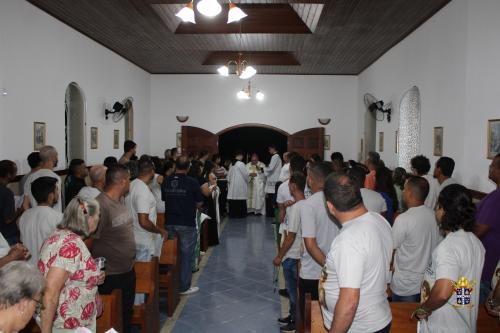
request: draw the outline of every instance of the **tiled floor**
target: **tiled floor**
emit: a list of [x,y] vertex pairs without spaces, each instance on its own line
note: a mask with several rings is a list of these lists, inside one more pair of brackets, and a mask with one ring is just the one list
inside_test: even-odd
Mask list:
[[214,249],[198,281],[200,292],[189,297],[172,332],[179,333],[201,332],[206,333],[216,332],[221,333],[260,332],[258,333],[280,332],[276,321],[281,312],[280,301],[278,294],[274,292],[272,260],[276,252],[273,237],[273,229],[268,218],[251,216],[244,219],[232,219],[228,221],[221,236],[220,245]]

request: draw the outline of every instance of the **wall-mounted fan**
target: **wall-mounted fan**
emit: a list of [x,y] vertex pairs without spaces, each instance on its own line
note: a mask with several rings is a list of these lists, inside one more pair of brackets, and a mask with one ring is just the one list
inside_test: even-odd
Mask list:
[[390,102],[386,104],[381,100],[376,99],[372,94],[366,93],[364,96],[364,101],[365,105],[377,121],[383,121],[386,115],[388,123],[391,121],[392,105]]
[[118,122],[125,116],[127,112],[131,109],[133,101],[131,97],[124,99],[121,103],[119,102],[115,102],[113,106],[113,111],[106,109],[105,112],[105,118],[108,119],[108,115],[112,113],[112,119],[114,122]]

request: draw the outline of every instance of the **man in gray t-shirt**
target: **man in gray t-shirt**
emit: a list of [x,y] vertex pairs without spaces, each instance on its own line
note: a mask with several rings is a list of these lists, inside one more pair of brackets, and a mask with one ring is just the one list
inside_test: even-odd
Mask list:
[[326,178],[331,171],[329,163],[324,162],[319,162],[311,165],[308,170],[307,182],[314,195],[305,200],[300,209],[301,231],[305,247],[301,259],[301,265],[299,275],[299,289],[300,301],[299,301],[302,318],[304,318],[305,294],[310,292],[312,300],[318,300],[318,285],[322,267],[324,263],[331,244],[338,233],[339,229],[337,225],[327,213],[323,191],[324,183]]

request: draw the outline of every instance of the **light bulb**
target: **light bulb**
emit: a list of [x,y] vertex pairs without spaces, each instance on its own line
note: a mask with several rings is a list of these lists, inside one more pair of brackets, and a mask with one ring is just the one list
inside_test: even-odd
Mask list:
[[227,77],[229,74],[229,69],[228,67],[224,65],[224,66],[219,67],[217,70],[220,75],[225,76]]
[[257,100],[261,101],[264,100],[265,94],[260,91],[258,91],[255,96]]
[[240,21],[240,20],[248,15],[244,13],[241,9],[234,4],[230,2],[229,5],[228,19],[227,23],[229,24],[230,23]]
[[213,17],[217,15],[221,12],[222,9],[220,4],[215,0],[201,0],[201,1],[197,3],[197,10],[202,14],[208,17]]
[[239,78],[242,79],[248,79],[255,75],[257,73],[256,69],[251,66],[247,66],[244,70],[240,75]]
[[180,18],[183,22],[190,22],[195,24],[195,16],[193,8],[193,4],[194,3],[190,2],[184,7],[176,14],[175,15]]

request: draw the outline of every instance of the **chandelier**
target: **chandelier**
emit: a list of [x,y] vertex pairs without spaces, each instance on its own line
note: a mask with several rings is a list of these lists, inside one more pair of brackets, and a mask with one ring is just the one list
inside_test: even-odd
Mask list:
[[[222,10],[221,6],[217,0],[201,0],[197,2],[196,8],[200,14],[212,18],[218,15]],[[194,0],[192,0],[184,6],[181,10],[175,15],[185,22],[190,22],[196,24],[193,4]],[[237,22],[248,15],[243,12],[243,11],[230,1],[229,4],[228,19],[227,23]]]
[[[243,90],[238,91],[236,95],[238,99],[247,100],[251,99],[252,95],[252,90],[251,83],[252,82],[248,81],[248,85],[245,87],[241,89]],[[259,90],[258,89],[256,95],[255,93],[255,98],[260,101],[264,100],[265,95],[264,94],[264,93]]]
[[218,68],[217,70],[220,75],[228,77],[229,73],[229,67],[233,64],[235,67],[235,74],[241,79],[248,79],[252,77],[257,73],[256,69],[252,66],[248,65],[248,61],[243,58],[243,54],[239,51],[237,60],[230,60],[224,65]]

